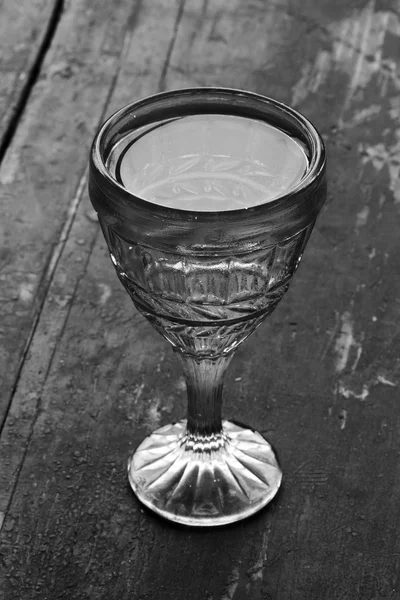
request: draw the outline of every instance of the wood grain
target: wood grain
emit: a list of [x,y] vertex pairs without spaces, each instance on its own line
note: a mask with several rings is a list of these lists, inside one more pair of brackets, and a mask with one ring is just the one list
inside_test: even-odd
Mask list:
[[[113,109],[138,96],[164,88],[200,84],[246,87],[294,104],[320,128],[328,144],[330,199],[317,225],[290,290],[272,317],[239,349],[230,368],[225,389],[225,414],[259,428],[278,449],[285,477],[283,490],[268,509],[241,524],[212,531],[180,529],[151,515],[137,504],[125,480],[125,458],[147,432],[182,415],[185,407],[184,382],[170,349],[137,312],[117,281],[96,224],[87,217],[91,214],[83,183],[74,195],[82,199],[57,263],[0,440],[0,508],[5,517],[1,534],[0,586],[6,598],[113,598],[199,600],[353,600],[357,598],[397,598],[400,592],[398,522],[400,419],[398,404],[400,280],[397,269],[399,252],[398,145],[398,77],[395,65],[399,47],[400,24],[398,14],[390,7],[362,1],[330,3],[296,2],[272,4],[254,0],[199,3],[189,0],[181,4],[143,2],[120,56],[116,84],[103,79],[102,99],[113,89],[109,107]],[[73,30],[84,11],[85,2],[65,16]],[[72,166],[83,182],[84,162],[81,155]]]

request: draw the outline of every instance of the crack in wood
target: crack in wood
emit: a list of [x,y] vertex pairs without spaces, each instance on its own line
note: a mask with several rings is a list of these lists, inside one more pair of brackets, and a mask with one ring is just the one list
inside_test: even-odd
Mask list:
[[64,0],[56,0],[54,8],[48,24],[48,26],[37,54],[36,59],[30,71],[17,103],[14,109],[14,113],[2,138],[0,145],[0,166],[13,139],[15,133],[30,97],[32,91],[39,77],[44,60],[50,47],[56,31],[64,8]]

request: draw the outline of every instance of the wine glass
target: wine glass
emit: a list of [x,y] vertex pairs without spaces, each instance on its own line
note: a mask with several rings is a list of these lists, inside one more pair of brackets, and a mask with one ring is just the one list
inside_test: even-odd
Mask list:
[[[220,418],[224,374],[237,347],[252,334],[275,308],[287,289],[300,261],[317,216],[326,198],[325,155],[322,139],[310,122],[297,112],[279,102],[249,92],[220,88],[194,88],[161,93],[126,106],[107,120],[96,136],[91,150],[89,188],[90,197],[99,219],[118,276],[137,308],[170,343],[182,365],[186,380],[188,400],[187,418],[156,430],[141,443],[128,461],[128,476],[132,489],[142,503],[163,517],[182,524],[198,526],[222,525],[243,519],[261,509],[276,495],[282,476],[274,450],[261,434],[251,428]],[[268,124],[292,137],[303,149],[308,162],[304,174],[292,188],[271,201],[244,208],[208,211],[182,209],[151,202],[127,189],[121,180],[121,158],[129,145],[162,124],[193,115],[224,115],[247,118]]]

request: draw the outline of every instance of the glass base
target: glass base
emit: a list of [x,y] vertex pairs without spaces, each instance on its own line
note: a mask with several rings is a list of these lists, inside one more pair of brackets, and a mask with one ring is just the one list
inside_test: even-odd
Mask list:
[[222,432],[211,436],[195,436],[187,433],[185,420],[157,429],[142,442],[128,462],[128,477],[133,490],[141,502],[156,513],[177,523],[194,526],[212,526],[223,525],[244,519],[259,510],[272,500],[279,488],[282,476],[276,457],[269,443],[257,432],[224,420]]

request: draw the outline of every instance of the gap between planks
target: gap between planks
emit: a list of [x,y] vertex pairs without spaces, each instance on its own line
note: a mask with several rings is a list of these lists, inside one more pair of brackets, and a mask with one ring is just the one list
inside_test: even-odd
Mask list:
[[9,147],[12,142],[14,135],[29,100],[32,91],[37,81],[45,58],[50,47],[59,23],[64,7],[64,0],[56,0],[49,22],[41,43],[39,47],[38,52],[25,83],[22,89],[18,100],[13,110],[13,114],[3,135],[0,145],[0,166]]
[[[52,287],[57,276],[57,268],[63,260],[67,245],[73,236],[74,226],[79,229],[79,225],[76,221],[85,192],[88,176],[87,164],[79,180],[76,191],[70,203],[62,230],[47,262],[46,268],[35,297],[40,299],[39,303],[31,328],[17,371],[11,396],[0,431],[0,443],[4,438],[4,429],[10,414],[16,396],[20,387],[24,388],[23,375],[25,367],[29,370],[27,363],[29,355],[36,352],[35,341],[40,336],[38,331],[43,315],[52,292]],[[11,468],[12,472],[12,485],[0,495],[0,533],[18,483],[19,475],[24,463],[25,457],[29,449],[29,441],[33,433],[36,420],[40,411],[40,399],[32,409],[29,418],[29,423],[20,441],[20,451],[18,455],[13,457]],[[46,354],[47,363],[44,367],[43,387],[48,372],[51,367],[53,357],[68,318],[69,311],[72,305],[74,296],[81,280],[85,275],[85,271],[93,249],[99,229],[90,233],[90,248],[85,260],[80,266],[79,273],[75,273],[75,282],[72,295],[68,300],[68,305],[60,308],[60,319],[55,337],[50,338],[51,345]],[[102,124],[109,110],[121,72],[142,4],[142,0],[139,0],[135,5],[124,33],[124,42],[120,53],[117,67],[106,97],[100,117],[98,121],[98,127]],[[177,9],[172,36],[169,42],[167,54],[161,66],[161,71],[158,81],[158,92],[165,84],[165,79],[184,7],[185,0],[181,0]],[[45,57],[42,52],[37,77]],[[29,103],[29,93],[22,109]],[[48,40],[46,52],[49,48],[52,40]]]
[[167,52],[165,61],[162,70],[159,82],[159,92],[165,91],[166,87],[165,81],[172,54],[175,44],[179,27],[182,17],[185,5],[186,0],[181,0],[178,11],[175,23],[172,37]]

